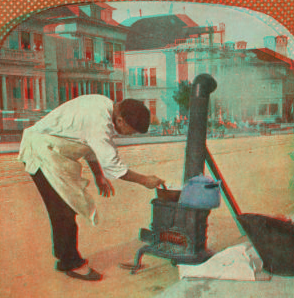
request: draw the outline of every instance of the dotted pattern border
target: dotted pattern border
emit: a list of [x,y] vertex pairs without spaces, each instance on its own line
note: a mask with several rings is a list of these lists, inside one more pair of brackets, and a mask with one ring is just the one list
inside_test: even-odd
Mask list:
[[[28,18],[34,13],[38,13],[47,9],[61,5],[96,2],[95,0],[0,0],[0,45],[9,31],[13,29],[14,27]],[[253,11],[261,12],[271,17],[288,29],[292,36],[294,35],[294,1],[290,0],[188,0],[184,1],[178,0],[173,0],[177,2],[204,3],[209,4],[216,4],[247,8],[249,14]],[[116,2],[117,0],[102,1],[100,2]],[[264,22],[268,19],[265,15]],[[139,0],[128,0],[131,1],[141,1]]]

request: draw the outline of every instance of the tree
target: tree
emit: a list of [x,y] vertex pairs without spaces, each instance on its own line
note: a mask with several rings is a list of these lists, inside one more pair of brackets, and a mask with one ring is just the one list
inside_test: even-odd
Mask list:
[[188,82],[190,81],[184,80],[186,81],[181,81],[179,84],[179,89],[176,91],[174,91],[173,98],[178,104],[180,108],[180,113],[183,115],[185,115],[189,109],[189,102],[192,89],[192,83]]

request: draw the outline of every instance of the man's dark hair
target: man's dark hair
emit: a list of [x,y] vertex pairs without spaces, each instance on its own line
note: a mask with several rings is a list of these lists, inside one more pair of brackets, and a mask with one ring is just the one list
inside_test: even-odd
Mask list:
[[141,101],[133,99],[124,99],[120,104],[120,113],[122,117],[126,122],[128,124],[139,133],[146,133],[148,130],[150,123],[150,112],[145,105]]

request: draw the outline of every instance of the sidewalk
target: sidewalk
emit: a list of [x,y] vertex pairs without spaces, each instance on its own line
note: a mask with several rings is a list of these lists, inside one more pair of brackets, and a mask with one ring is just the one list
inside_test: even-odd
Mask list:
[[[140,298],[189,298],[193,297],[238,298],[264,297],[269,298],[279,297],[284,298],[294,297],[294,288],[293,277],[273,276],[271,281],[250,282],[209,280],[179,281],[178,271],[168,260],[147,255],[142,260],[144,268],[134,275],[118,267],[119,263],[133,262],[137,250],[145,244],[138,240],[139,228],[149,228],[151,221],[151,201],[155,196],[154,190],[150,190],[135,184],[119,180],[112,181],[117,195],[109,199],[99,197],[89,169],[85,167],[84,176],[91,181],[89,191],[95,196],[99,211],[100,221],[97,227],[93,227],[82,218],[78,217],[79,231],[79,248],[83,256],[89,259],[90,265],[104,275],[104,279],[100,282],[89,283],[75,280],[54,270],[54,260],[51,250],[50,226],[45,208],[40,201],[39,195],[29,175],[23,171],[23,165],[15,160],[16,154],[2,154],[0,161],[0,240],[0,298],[7,298]],[[293,135],[230,139],[216,139],[208,140],[208,145],[243,213],[261,213],[269,215],[286,214],[293,203],[292,195],[288,188],[289,182],[293,175],[293,165],[287,154],[294,150]],[[157,175],[166,179],[167,185],[181,185],[185,152],[185,142],[178,142],[133,146],[122,146],[118,148],[121,157],[131,168],[140,172]],[[212,211],[209,220],[207,244],[208,248],[217,251],[236,244],[248,241],[247,237],[242,237],[223,200],[220,208]]]
[[[127,138],[125,137],[119,137],[114,139],[115,143],[119,146],[137,145],[144,144],[166,143],[175,142],[181,142],[186,141],[187,136],[183,135],[178,135],[180,136],[160,136],[132,137]],[[1,143],[0,141],[0,153],[17,153],[19,150],[19,142],[9,142]]]
[[[139,145],[146,144],[157,144],[175,142],[186,142],[188,136],[184,134],[180,135],[172,135],[166,136],[158,135],[156,136],[147,134],[143,136],[133,137],[123,137],[119,136],[114,138],[115,143],[119,146]],[[1,134],[0,137],[0,153],[17,153],[19,149],[19,143],[21,139],[21,136],[18,136],[19,141],[15,141],[9,142],[1,141]],[[213,138],[210,136],[207,137],[208,140],[215,140],[243,138],[254,137],[261,137],[260,133],[256,132],[250,132],[248,133],[245,132],[236,134],[231,133],[225,134],[224,137],[215,137]],[[284,131],[276,132],[271,135],[277,135],[275,136],[293,134],[293,132]]]
[[[114,138],[115,143],[119,146],[139,145],[146,144],[156,144],[176,142],[186,142],[187,138],[186,134],[178,135],[174,135],[164,136],[160,135],[156,136],[148,135],[143,136],[133,137],[123,137],[119,136]],[[1,135],[0,137],[0,153],[17,153],[19,150],[19,141],[7,142],[1,142]],[[234,138],[238,138],[251,137],[260,136],[260,133],[239,133],[238,135],[228,134],[221,138],[220,139]],[[19,135],[19,140],[21,139]],[[220,138],[213,138],[216,139]]]

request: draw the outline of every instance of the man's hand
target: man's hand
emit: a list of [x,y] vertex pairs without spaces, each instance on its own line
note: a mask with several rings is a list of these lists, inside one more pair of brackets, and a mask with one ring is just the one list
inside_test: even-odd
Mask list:
[[105,197],[110,197],[112,194],[113,196],[115,195],[115,191],[110,181],[111,180],[109,180],[103,176],[98,176],[100,177],[96,177],[96,183],[99,189],[99,194]]
[[145,181],[144,186],[150,189],[153,189],[160,186],[160,185],[165,183],[165,181],[161,179],[156,176],[152,175],[148,176],[146,176],[146,180]]

